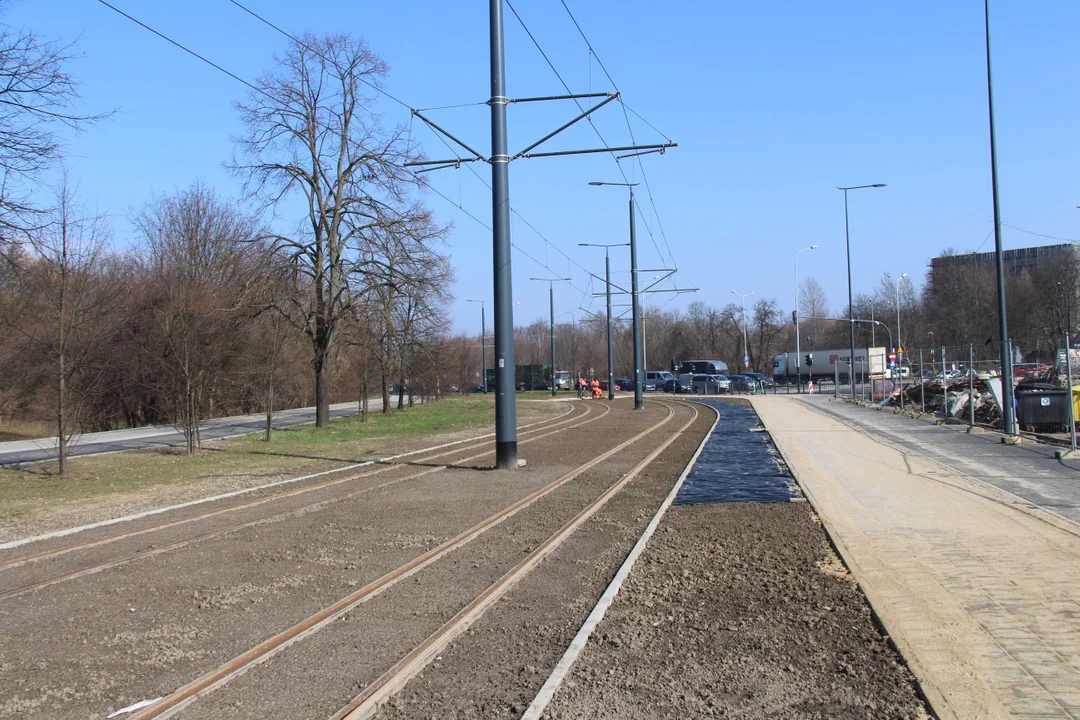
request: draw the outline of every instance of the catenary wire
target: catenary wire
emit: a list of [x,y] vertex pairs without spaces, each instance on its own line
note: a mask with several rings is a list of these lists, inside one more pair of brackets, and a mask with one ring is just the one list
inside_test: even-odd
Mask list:
[[[277,25],[252,10],[236,0],[229,0],[229,2],[286,37],[312,51],[318,53],[300,40]],[[547,245],[576,265],[587,275],[588,270],[560,249],[523,217],[517,209],[511,206],[511,212],[529,227]],[[410,117],[414,109],[403,101],[371,83],[366,83],[379,92],[410,110]],[[482,102],[475,103],[463,103],[427,109],[432,110],[471,107],[487,104]],[[443,135],[429,126],[429,130],[437,137],[450,152],[456,155],[457,151],[448,143]],[[492,186],[470,165],[466,165],[469,171],[483,184],[490,190]],[[541,263],[529,254],[522,251],[521,247],[513,243],[511,244],[532,260],[554,274],[554,270],[545,263]],[[456,204],[446,196],[435,191],[442,197],[463,211],[463,207],[460,203]],[[467,215],[475,219],[474,215],[465,211]],[[485,223],[481,223],[486,229],[491,230]],[[429,183],[425,183],[425,187],[433,188]],[[415,172],[413,177],[418,177]]]
[[[269,93],[168,36],[104,0],[97,0],[101,4],[188,54],[257,92],[272,98]],[[493,231],[491,227],[459,203],[455,203],[451,198],[435,188],[424,178],[413,171],[409,171],[421,186],[429,189],[448,203],[454,206],[489,231]],[[268,20],[235,0],[229,2],[306,49],[326,58],[305,43]],[[515,209],[510,209],[524,222],[547,244],[576,264],[573,260],[544,236]],[[411,106],[387,91],[370,82],[360,79],[361,82],[411,111]],[[556,271],[523,250],[520,245],[512,243],[515,248],[535,263],[554,274]],[[490,190],[490,185],[470,166],[469,168]],[[580,288],[572,285],[577,290],[584,293]],[[446,144],[444,139],[439,135],[440,139]]]
[[[652,211],[672,265],[676,265],[672,251],[661,222],[659,216],[643,162],[639,156],[636,161],[646,187]],[[596,52],[588,38],[565,0],[559,0],[590,51],[590,57],[595,58],[597,63],[604,73],[612,87],[618,92],[618,86]],[[632,113],[653,130],[670,142],[671,138],[659,130],[631,108],[626,105],[620,92],[619,100],[632,141],[635,145],[632,127],[626,112]],[[642,218],[651,238],[653,233],[642,213]],[[657,247],[658,254],[663,261],[663,256]]]

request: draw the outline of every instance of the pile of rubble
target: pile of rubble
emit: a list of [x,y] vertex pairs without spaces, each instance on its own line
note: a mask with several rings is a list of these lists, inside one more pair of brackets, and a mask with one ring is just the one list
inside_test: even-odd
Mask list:
[[963,378],[955,381],[930,380],[919,384],[907,386],[901,391],[894,392],[885,402],[888,407],[900,407],[900,392],[903,392],[905,407],[909,409],[921,409],[925,406],[925,412],[939,416],[967,420],[972,395],[975,403],[975,423],[987,425],[1001,425],[1000,411],[997,402],[986,381],[977,379],[973,381],[970,394],[968,378]]

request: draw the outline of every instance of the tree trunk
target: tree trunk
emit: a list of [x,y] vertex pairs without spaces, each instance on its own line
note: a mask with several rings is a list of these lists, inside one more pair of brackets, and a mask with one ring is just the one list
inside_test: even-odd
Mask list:
[[368,422],[369,402],[369,387],[367,367],[365,364],[362,376],[361,387],[360,413],[362,422]]
[[272,434],[273,430],[272,425],[274,396],[273,385],[272,381],[271,381],[268,388],[268,392],[266,414],[266,429],[265,442],[272,442]]
[[[65,357],[62,349],[58,359],[59,372],[57,416],[59,473],[62,477],[67,474],[67,429],[65,425],[65,393],[66,389],[65,376]],[[61,338],[64,333],[61,325]]]
[[404,396],[405,392],[404,381],[404,349],[403,347],[399,358],[398,375],[398,394],[397,409],[401,411],[404,407]]
[[329,401],[330,394],[328,372],[328,354],[324,348],[316,351],[315,371],[316,427],[323,428],[328,427],[330,422]]

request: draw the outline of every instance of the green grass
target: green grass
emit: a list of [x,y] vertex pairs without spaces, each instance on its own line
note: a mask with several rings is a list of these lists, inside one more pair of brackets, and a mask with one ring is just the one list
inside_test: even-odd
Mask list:
[[[0,468],[0,523],[39,517],[53,507],[85,506],[136,499],[161,489],[203,484],[208,494],[214,492],[214,480],[227,480],[232,488],[237,476],[250,476],[249,485],[259,484],[259,476],[313,472],[388,454],[405,443],[450,432],[491,428],[494,421],[494,398],[472,395],[447,397],[443,400],[387,414],[372,414],[366,423],[357,418],[338,419],[324,430],[310,425],[274,431],[273,441],[267,444],[260,434],[207,444],[203,450],[190,456],[177,449],[137,451],[69,460],[68,476],[58,476],[55,462],[40,463],[17,468]],[[560,412],[559,406],[530,403],[519,411],[519,423],[528,423]]]

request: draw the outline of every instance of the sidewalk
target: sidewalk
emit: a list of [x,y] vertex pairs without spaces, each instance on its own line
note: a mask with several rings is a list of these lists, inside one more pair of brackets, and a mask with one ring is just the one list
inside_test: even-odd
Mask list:
[[884,625],[920,681],[935,711],[943,718],[1080,718],[1080,525],[1044,513],[1002,492],[892,445],[888,445],[820,413],[792,397],[753,396],[752,403],[813,504]]

